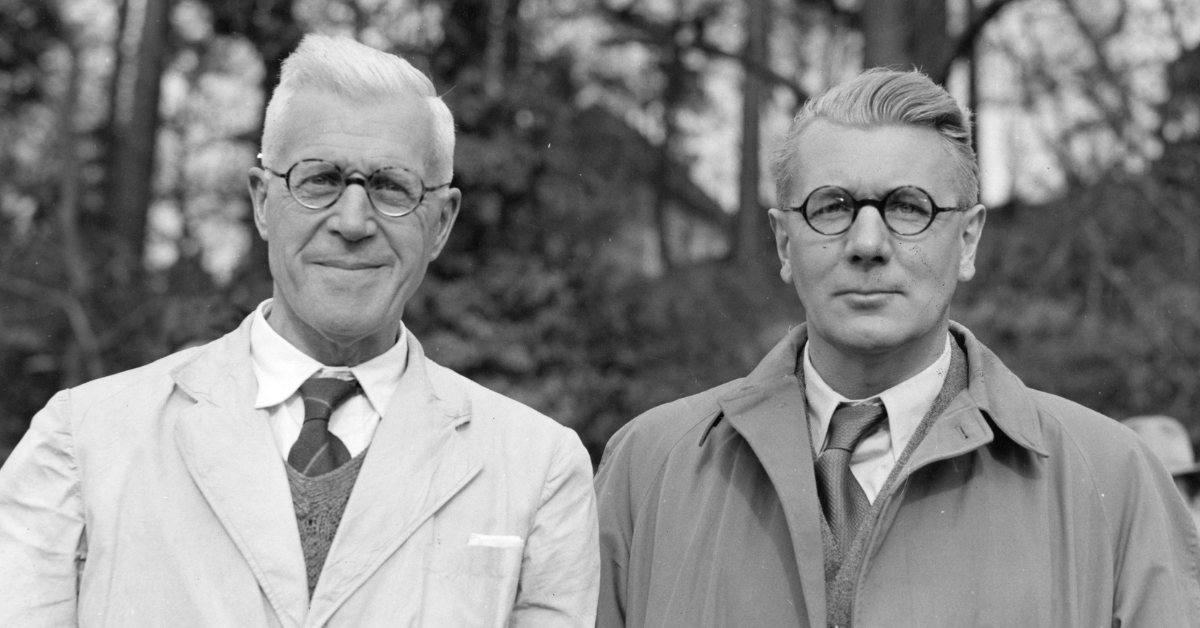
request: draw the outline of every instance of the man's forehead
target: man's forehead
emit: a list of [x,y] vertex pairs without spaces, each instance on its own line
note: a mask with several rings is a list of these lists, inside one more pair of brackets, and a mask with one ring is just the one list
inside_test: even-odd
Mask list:
[[937,200],[953,194],[953,161],[942,137],[934,130],[923,126],[894,124],[870,126],[852,126],[817,118],[798,137],[797,156],[793,174],[795,183],[793,195],[806,196],[811,190],[824,185],[836,185],[860,194],[881,194],[903,185],[912,185],[928,190]]
[[427,103],[420,96],[402,94],[394,96],[374,97],[358,100],[327,90],[310,88],[292,93],[280,122],[284,131],[281,151],[283,159],[313,158],[333,158],[337,155],[308,155],[313,151],[333,150],[343,157],[388,159],[398,154],[424,161],[431,150],[433,138],[433,115]]
[[311,117],[331,121],[376,112],[386,112],[396,125],[423,126],[432,123],[432,111],[423,98],[410,94],[369,95],[358,97],[319,88],[310,87],[298,90],[290,95],[283,117],[285,123],[291,124],[300,119],[306,123]]

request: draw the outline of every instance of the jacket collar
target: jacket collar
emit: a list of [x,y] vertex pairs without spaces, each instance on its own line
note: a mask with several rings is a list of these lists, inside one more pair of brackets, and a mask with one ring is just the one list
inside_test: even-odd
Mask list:
[[272,434],[267,411],[253,409],[257,388],[249,353],[250,318],[246,319],[235,331],[199,350],[195,358],[176,367],[171,374],[178,388],[195,402],[180,408],[174,436],[185,466],[215,515],[249,565],[265,595],[284,627],[297,628],[303,625],[308,605],[306,572],[286,472]]
[[950,322],[950,331],[967,353],[969,376],[967,394],[975,406],[983,413],[1010,439],[1019,445],[1044,457],[1049,456],[1041,423],[1040,414],[1030,398],[1030,391],[1016,375],[1004,365],[997,356],[986,347],[965,327],[955,322]]
[[[741,386],[717,400],[721,408],[709,423],[700,442],[702,446],[723,418],[750,446],[774,486],[788,488],[777,491],[789,528],[810,624],[825,625],[825,573],[821,562],[810,560],[811,548],[823,546],[819,510],[810,506],[818,501],[813,459],[813,450],[806,417],[806,402],[796,377],[797,361],[808,335],[805,324],[791,330],[742,382]],[[985,413],[1012,441],[1045,457],[1047,455],[1038,415],[1023,384],[963,326],[951,322],[950,331],[967,353],[969,386],[951,402],[937,428],[926,435],[926,440],[908,465],[913,469],[934,458],[960,454],[993,441],[993,434],[984,418]]]
[[271,605],[285,626],[322,625],[435,511],[456,494],[481,470],[483,457],[474,444],[457,430],[470,419],[471,410],[467,395],[456,388],[452,378],[433,378],[420,343],[410,334],[408,346],[408,367],[375,433],[342,519],[356,524],[340,528],[331,547],[310,604],[304,561],[284,463],[272,436],[266,411],[253,409],[257,386],[251,365],[249,349],[249,317],[237,330],[214,342],[171,372],[177,387],[196,402],[181,409],[175,438],[193,479],[253,571]]
[[811,547],[822,547],[820,511],[810,506],[818,502],[815,474],[809,432],[805,416],[805,400],[795,375],[796,357],[805,337],[803,326],[791,333],[771,351],[737,389],[718,400],[721,410],[706,429],[705,438],[724,416],[729,426],[746,441],[774,486],[785,487],[777,491],[791,538],[800,579],[801,595],[811,626],[824,625],[826,616],[824,568],[822,562],[810,560]]
[[[1049,455],[1041,425],[1040,415],[1029,396],[1029,390],[1013,372],[1009,369],[963,325],[951,320],[949,331],[966,351],[968,362],[968,388],[965,392],[969,406],[976,408],[985,415],[1010,439],[1019,445],[1044,457]],[[736,390],[723,398],[729,400],[750,395],[761,395],[777,389],[789,376],[793,382],[801,351],[807,339],[806,323],[794,328],[769,352]],[[718,412],[704,432],[705,437],[724,416]],[[954,403],[954,410],[963,409],[960,404]]]
[[[738,405],[752,405],[754,401],[778,391],[798,387],[795,375],[799,357],[807,337],[805,323],[791,329],[782,341],[776,344],[752,371],[742,381],[740,385],[717,401],[724,408],[726,404],[742,398],[747,398]],[[727,412],[718,412],[712,417],[702,435],[700,444],[704,443],[715,426],[726,416]]]

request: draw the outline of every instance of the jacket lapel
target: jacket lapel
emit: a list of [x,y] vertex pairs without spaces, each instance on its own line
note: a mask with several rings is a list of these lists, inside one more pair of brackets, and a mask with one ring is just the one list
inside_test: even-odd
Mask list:
[[[824,563],[811,557],[811,548],[823,546],[810,432],[806,420],[806,402],[795,375],[797,358],[806,338],[806,328],[802,324],[778,344],[746,379],[741,389],[719,401],[725,419],[750,445],[778,493],[788,522],[810,624],[817,627],[826,625]],[[968,356],[969,378],[968,389],[959,394],[918,445],[902,474],[901,481],[914,471],[934,461],[957,456],[991,442],[995,436],[984,415],[990,416],[1011,439],[1042,456],[1048,455],[1035,412],[1029,409],[1023,384],[963,327],[952,321],[950,331],[960,338]]]
[[747,378],[745,387],[719,401],[727,421],[748,443],[768,475],[780,499],[788,525],[800,577],[803,596],[810,626],[824,626],[826,621],[823,552],[812,554],[812,548],[823,548],[814,466],[804,398],[794,373],[798,352],[807,337],[802,325],[776,347]]
[[1039,412],[1032,404],[1023,383],[965,328],[951,321],[950,330],[967,354],[968,387],[958,394],[917,445],[895,482],[898,486],[916,471],[932,463],[956,457],[992,443],[996,439],[992,423],[1015,443],[1042,457],[1049,456],[1040,425]]
[[249,356],[249,317],[237,330],[218,341],[194,360],[179,367],[172,373],[177,385],[196,402],[182,411],[176,427],[176,441],[188,470],[216,516],[250,566],[272,607],[284,625],[301,626],[308,602],[306,572],[286,473],[269,426],[267,413],[253,409],[257,386]]
[[970,401],[992,420],[1001,431],[1019,445],[1044,457],[1049,457],[1049,449],[1046,444],[1040,418],[1041,414],[1034,405],[1023,382],[1002,363],[998,357],[977,340],[971,332],[961,325],[951,322],[950,332],[959,337],[966,351],[970,371],[968,386]]
[[470,420],[470,407],[465,398],[450,389],[440,392],[433,386],[420,343],[409,333],[408,361],[405,373],[375,433],[324,566],[313,598],[307,625],[320,626],[441,506],[462,489],[482,469],[482,456],[469,441],[458,432],[458,427]]

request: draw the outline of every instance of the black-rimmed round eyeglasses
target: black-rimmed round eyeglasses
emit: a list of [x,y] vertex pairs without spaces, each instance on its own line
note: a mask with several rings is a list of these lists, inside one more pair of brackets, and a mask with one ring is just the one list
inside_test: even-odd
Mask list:
[[810,227],[818,233],[831,236],[843,234],[850,229],[863,206],[871,205],[878,209],[885,224],[892,233],[905,236],[919,235],[930,227],[939,213],[965,210],[969,207],[939,207],[927,192],[915,186],[904,186],[893,189],[881,199],[868,198],[859,200],[843,188],[835,186],[822,186],[813,190],[801,205],[784,209],[802,214]]
[[355,184],[362,185],[373,208],[387,217],[402,217],[414,211],[421,204],[426,193],[449,186],[450,182],[435,186],[426,186],[416,173],[403,167],[386,167],[377,169],[367,176],[357,173],[346,174],[335,164],[320,159],[304,159],[295,163],[283,174],[263,165],[264,170],[284,180],[291,195],[299,204],[307,208],[316,210],[328,208],[338,201],[348,185]]

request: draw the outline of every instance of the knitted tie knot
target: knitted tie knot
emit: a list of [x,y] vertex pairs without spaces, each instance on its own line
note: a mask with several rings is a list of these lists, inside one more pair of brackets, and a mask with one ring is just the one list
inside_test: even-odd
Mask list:
[[334,410],[342,403],[355,393],[359,386],[357,380],[326,377],[312,377],[300,386],[300,393],[304,403],[305,421],[316,420],[328,421]]
[[859,442],[872,433],[881,425],[886,416],[886,411],[883,405],[874,404],[856,405],[843,405],[838,407],[833,414],[830,424],[826,449],[838,449],[852,452]]

